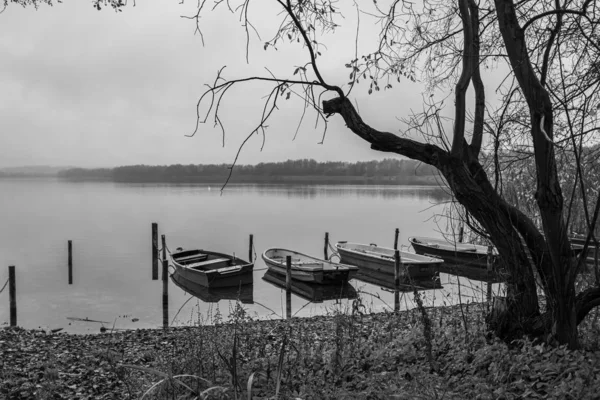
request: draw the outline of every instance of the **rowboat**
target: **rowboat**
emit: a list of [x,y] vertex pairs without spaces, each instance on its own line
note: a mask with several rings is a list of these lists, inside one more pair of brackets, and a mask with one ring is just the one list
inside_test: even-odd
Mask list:
[[187,250],[179,248],[171,254],[172,263],[175,268],[174,274],[180,282],[186,281],[209,288],[232,287],[237,287],[241,285],[253,283],[253,270],[254,264],[226,254],[198,249],[193,249]]
[[[394,256],[395,250],[391,248],[380,247],[375,244],[362,244],[339,241],[335,246],[340,256],[340,262],[357,266],[361,274],[367,274],[370,272],[375,272],[382,273],[393,276],[395,273],[395,260]],[[401,278],[409,278],[416,279],[425,278],[433,276],[438,270],[439,265],[443,263],[443,259],[420,255],[403,251],[399,251],[400,255],[400,270]]]
[[[296,295],[308,301],[315,303],[321,303],[326,300],[349,299],[353,299],[357,298],[357,293],[354,287],[348,282],[343,282],[336,284],[321,284],[299,281],[292,278],[291,285],[291,291]],[[280,274],[268,270],[265,274],[262,279],[280,289],[286,290],[286,277]]]
[[276,248],[270,248],[263,252],[262,257],[271,272],[285,276],[287,269],[286,260],[287,256],[291,256],[291,273],[292,279],[308,282],[312,282],[322,284],[330,284],[344,282],[350,279],[359,269],[354,266],[341,264],[321,259],[291,250]]
[[[427,256],[437,257],[443,259],[445,263],[454,264],[475,266],[483,268],[487,268],[488,258],[488,248],[487,246],[464,243],[449,242],[443,239],[439,239],[424,237],[410,237],[409,240],[416,253]],[[492,248],[491,261],[492,265],[496,264],[496,259],[498,254],[495,248]]]
[[180,275],[174,272],[171,276],[173,283],[187,293],[201,300],[206,303],[216,303],[223,300],[239,301],[244,304],[253,304],[253,284],[245,284],[237,286],[223,287],[207,287],[182,279]]

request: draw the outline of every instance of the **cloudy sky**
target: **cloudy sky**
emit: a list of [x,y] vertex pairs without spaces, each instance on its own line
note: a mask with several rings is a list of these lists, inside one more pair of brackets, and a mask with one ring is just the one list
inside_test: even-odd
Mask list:
[[[204,124],[194,138],[184,137],[195,128],[196,103],[206,84],[213,81],[219,68],[226,65],[225,77],[236,78],[253,75],[267,76],[264,66],[280,76],[292,76],[295,67],[307,62],[306,50],[299,44],[263,51],[262,43],[275,32],[273,22],[280,10],[265,2],[251,10],[251,17],[262,35],[262,41],[253,36],[250,48],[250,65],[245,62],[245,32],[237,18],[224,10],[205,14],[201,21],[205,44],[194,33],[195,23],[180,17],[195,12],[196,2],[144,0],[118,14],[107,8],[99,12],[84,0],[65,0],[53,7],[43,6],[38,10],[10,5],[0,16],[0,167],[39,165],[95,167],[131,164],[230,163],[240,144],[256,124],[270,85],[248,84],[231,89],[223,102],[221,119],[227,130],[224,148],[220,130]],[[324,144],[320,144],[323,124],[315,128],[315,113],[308,113],[296,140],[292,140],[302,112],[302,101],[293,99],[285,103],[270,122],[265,145],[261,153],[262,138],[256,135],[249,141],[240,158],[242,164],[302,158],[351,161],[378,159],[392,156],[370,150],[369,145],[346,130],[340,116],[332,116]],[[404,81],[393,90],[368,96],[364,85],[353,92],[364,119],[378,129],[398,132],[398,118],[406,116],[411,108],[421,109],[421,86]],[[350,9],[339,33],[324,39],[329,48],[320,60],[326,80],[341,86],[348,81],[348,70],[343,66],[354,54],[355,12]],[[377,30],[376,24],[361,21],[361,49],[371,52]]]

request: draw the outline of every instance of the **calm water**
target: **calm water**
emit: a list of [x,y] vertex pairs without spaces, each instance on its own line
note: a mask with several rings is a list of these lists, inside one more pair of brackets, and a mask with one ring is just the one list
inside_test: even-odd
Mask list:
[[[16,265],[18,324],[27,328],[50,327],[78,333],[99,332],[100,324],[70,320],[75,318],[105,321],[117,328],[154,328],[162,325],[162,281],[151,281],[151,222],[159,223],[159,235],[166,234],[167,247],[200,247],[248,258],[248,236],[252,233],[258,258],[255,266],[253,290],[248,294],[254,303],[244,305],[250,314],[263,318],[279,318],[284,312],[284,291],[263,279],[265,265],[259,255],[266,247],[285,247],[322,257],[324,232],[329,232],[331,243],[342,240],[392,246],[395,228],[400,228],[400,244],[406,245],[408,236],[439,236],[438,231],[446,228],[446,221],[434,218],[443,212],[443,203],[448,200],[443,191],[434,188],[401,186],[305,186],[230,185],[222,195],[218,187],[203,185],[137,185],[106,183],[71,183],[53,180],[30,180],[0,180],[0,289],[8,277],[8,265]],[[228,300],[207,304],[169,282],[169,316],[175,326],[189,324],[218,310],[226,316],[234,303]],[[377,286],[353,279],[351,283],[371,311],[383,310],[393,303],[393,294]],[[306,298],[292,295],[293,311],[298,317],[322,314],[347,305],[348,300],[325,300],[320,303],[310,303]],[[422,291],[426,304],[457,303],[457,277],[441,274],[442,289]],[[485,292],[485,283],[459,278],[464,301],[480,300]],[[73,240],[74,283],[67,285],[67,240]],[[9,322],[8,287],[0,295],[0,324],[5,325]],[[412,307],[412,294],[405,294],[401,300],[403,308]]]

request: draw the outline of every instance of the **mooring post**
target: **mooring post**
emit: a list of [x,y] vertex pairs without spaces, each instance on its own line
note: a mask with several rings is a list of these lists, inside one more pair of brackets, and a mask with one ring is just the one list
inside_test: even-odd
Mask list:
[[464,227],[462,224],[459,229],[458,242],[461,243],[463,242],[464,232]]
[[394,274],[394,310],[397,314],[400,309],[399,293],[400,283],[400,266],[401,262],[400,257],[400,253],[398,249],[395,249],[394,256],[395,265]]
[[152,280],[158,280],[158,259],[159,255],[158,246],[158,227],[157,223],[152,223]]
[[291,268],[292,270],[291,256],[287,255],[286,258],[286,319],[290,319],[292,314],[291,313],[291,289],[292,283]]
[[399,228],[396,228],[395,230],[394,247],[395,250],[398,249],[399,230]]
[[249,262],[253,263],[253,246],[254,248],[253,239],[253,234],[250,234],[249,237],[249,253],[248,259],[249,257]]
[[17,326],[17,317],[16,294],[16,279],[15,266],[8,266],[9,280],[9,296],[10,318],[10,326],[13,327]]
[[493,257],[492,252],[492,246],[488,244],[487,253],[487,297],[488,307],[489,307],[492,297],[492,286],[491,282],[492,274]]
[[72,253],[72,241],[68,239],[68,284],[72,284],[73,282],[73,272]]
[[165,235],[161,235],[162,243],[162,259],[163,257],[162,266],[162,270],[163,292],[162,297],[163,319],[163,328],[165,329],[169,327],[168,318],[169,320],[168,311],[168,261],[166,253],[166,244]]
[[324,246],[324,259],[327,260],[328,260],[328,255],[329,237],[329,233],[327,232],[325,233]]

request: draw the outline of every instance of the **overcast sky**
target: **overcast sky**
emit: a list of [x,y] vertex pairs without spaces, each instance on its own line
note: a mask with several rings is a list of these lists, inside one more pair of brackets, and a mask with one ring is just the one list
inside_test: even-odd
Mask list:
[[[179,16],[195,11],[196,2],[144,0],[118,14],[108,9],[98,12],[85,0],[65,0],[53,7],[43,6],[38,10],[10,5],[0,16],[0,167],[39,165],[95,167],[134,164],[231,163],[242,141],[257,123],[264,98],[271,88],[264,84],[247,84],[230,90],[223,104],[221,118],[227,130],[224,148],[220,131],[209,124],[203,126],[194,138],[184,137],[195,128],[196,103],[206,84],[213,81],[219,68],[226,65],[225,76],[231,78],[266,74],[265,66],[278,75],[291,76],[295,67],[306,62],[307,54],[300,44],[283,46],[277,51],[264,51],[260,39],[252,38],[249,66],[245,61],[245,34],[238,19],[224,10],[206,14],[201,21],[205,40],[204,48],[192,22]],[[262,137],[254,136],[242,152],[239,162],[248,164],[302,158],[350,161],[377,159],[394,156],[370,150],[369,145],[346,130],[340,116],[332,116],[324,144],[320,144],[323,126],[315,127],[315,113],[308,113],[296,140],[292,140],[302,112],[302,101],[290,99],[270,122],[265,146],[261,153]],[[368,97],[366,85],[353,91],[363,118],[376,129],[398,132],[398,118],[406,116],[411,108],[421,109],[421,87],[406,80],[392,90]],[[320,60],[325,78],[334,84],[343,85],[348,81],[348,70],[343,66],[354,54],[355,12],[348,12],[340,33],[325,39],[329,49]],[[273,18],[279,10],[268,5],[259,10],[256,5],[250,12],[264,39],[274,34]],[[378,26],[361,21],[361,50],[371,51]]]

